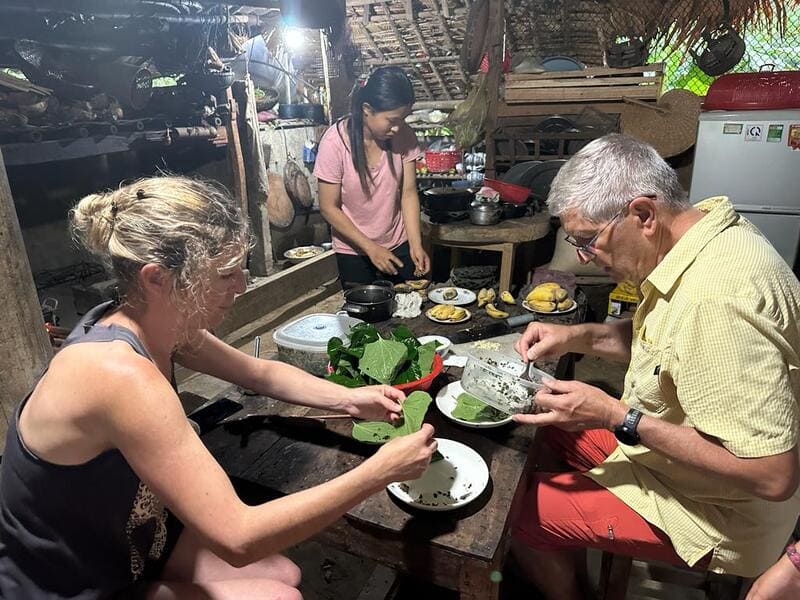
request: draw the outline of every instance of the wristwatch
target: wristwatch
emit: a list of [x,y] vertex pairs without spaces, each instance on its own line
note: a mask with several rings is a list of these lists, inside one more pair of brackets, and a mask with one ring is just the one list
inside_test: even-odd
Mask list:
[[627,445],[637,445],[640,441],[640,437],[637,432],[637,428],[642,415],[640,411],[631,407],[626,414],[623,422],[619,425],[615,426],[613,431],[615,436],[620,443]]

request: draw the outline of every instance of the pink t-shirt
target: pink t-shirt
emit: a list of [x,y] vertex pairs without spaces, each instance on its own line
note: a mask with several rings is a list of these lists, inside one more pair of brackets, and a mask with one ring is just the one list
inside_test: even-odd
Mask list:
[[[319,179],[331,183],[341,183],[341,202],[343,211],[363,234],[376,243],[391,250],[403,243],[407,238],[401,211],[401,183],[404,163],[416,160],[421,152],[414,133],[405,123],[391,141],[391,153],[384,152],[378,165],[371,168],[372,180],[367,180],[369,193],[364,193],[357,171],[352,162],[345,123],[341,122],[327,129],[320,142],[313,174]],[[353,248],[333,230],[333,247],[336,252],[353,255],[362,253]],[[394,176],[390,168],[389,156],[394,163]]]

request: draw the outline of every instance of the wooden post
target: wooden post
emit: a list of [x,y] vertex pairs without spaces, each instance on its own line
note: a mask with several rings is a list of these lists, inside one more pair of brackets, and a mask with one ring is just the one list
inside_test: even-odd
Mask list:
[[494,178],[496,174],[494,133],[497,127],[497,111],[500,98],[500,81],[502,73],[502,65],[504,57],[504,35],[505,31],[504,0],[489,0],[489,22],[487,34],[488,38],[488,48],[489,66],[487,88],[489,93],[486,126],[486,163],[485,174],[487,178]]
[[0,452],[4,451],[7,424],[13,417],[16,405],[31,388],[36,378],[46,366],[52,355],[52,349],[45,329],[40,305],[33,280],[29,261],[24,244],[3,161],[0,153],[0,239],[0,253],[4,258],[0,263],[0,330],[3,334],[0,338],[0,406],[3,416],[0,420]]
[[250,273],[257,276],[265,276],[269,274],[274,264],[270,226],[267,209],[267,198],[269,189],[266,160],[260,136],[253,83],[249,75],[242,81],[233,82],[233,94],[235,102],[239,106],[238,123],[239,127],[240,153],[243,161],[242,168],[246,186],[246,202],[252,230],[255,240],[255,245],[251,252],[249,265]]

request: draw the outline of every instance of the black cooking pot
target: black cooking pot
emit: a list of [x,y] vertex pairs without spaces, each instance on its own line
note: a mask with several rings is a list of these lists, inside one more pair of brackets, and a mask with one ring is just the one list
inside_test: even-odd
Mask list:
[[448,186],[442,187],[431,188],[423,192],[423,205],[430,210],[439,212],[444,211],[449,212],[468,211],[471,202],[474,198],[474,193],[467,189],[459,189]]
[[344,292],[345,303],[343,309],[351,316],[369,322],[375,322],[387,320],[391,317],[394,307],[395,292],[391,289],[377,285],[364,285],[349,289]]

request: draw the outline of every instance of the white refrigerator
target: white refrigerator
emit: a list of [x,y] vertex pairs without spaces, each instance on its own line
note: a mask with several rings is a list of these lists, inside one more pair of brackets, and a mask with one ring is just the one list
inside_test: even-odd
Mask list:
[[690,201],[696,202],[710,196],[723,195],[729,196],[737,211],[759,228],[785,260],[798,273],[798,249],[800,245],[800,109],[786,110],[710,111],[700,114],[693,171],[690,190]]

